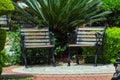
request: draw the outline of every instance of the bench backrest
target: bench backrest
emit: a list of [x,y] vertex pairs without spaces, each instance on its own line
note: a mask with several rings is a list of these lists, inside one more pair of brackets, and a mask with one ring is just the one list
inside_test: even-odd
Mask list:
[[[103,41],[104,34],[106,27],[78,27],[76,30],[77,37],[76,44],[84,44],[84,47],[86,43],[86,46],[95,46],[96,42],[98,41],[100,45],[101,43],[102,45]],[[99,38],[96,38],[97,37]]]
[[31,48],[44,47],[49,47],[50,44],[51,46],[51,42],[49,30],[48,28],[39,29],[31,28],[24,28],[20,30],[21,32],[21,38],[23,38],[24,43],[24,47],[27,48]]
[[0,18],[0,26],[2,29],[9,30],[10,26],[9,25],[9,20],[6,15],[2,16]]

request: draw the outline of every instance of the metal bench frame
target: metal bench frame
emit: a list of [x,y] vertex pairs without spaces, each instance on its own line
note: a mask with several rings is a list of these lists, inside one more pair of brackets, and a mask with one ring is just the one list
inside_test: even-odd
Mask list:
[[21,41],[20,39],[21,46],[22,56],[24,60],[25,67],[27,68],[28,66],[27,65],[27,61],[26,54],[27,56],[26,49],[28,49],[35,48],[33,49],[40,48],[50,48],[51,50],[52,56],[52,60],[51,60],[54,67],[55,65],[54,50],[55,45],[53,44],[52,44],[51,40],[51,36],[52,36],[54,35],[50,34],[49,28],[36,29],[34,28],[21,28],[20,31],[20,37]]
[[[99,50],[102,56],[102,63],[105,64],[103,53],[104,38],[105,30],[106,30],[106,26],[101,26],[103,27],[78,27],[75,29],[75,33],[72,37],[70,33],[68,33],[68,45],[67,45],[69,50],[68,57],[68,66],[70,66],[70,59],[72,50],[71,52],[72,47],[73,48],[77,50],[74,51],[77,51],[76,54],[77,52],[76,57],[76,63],[79,64],[79,60],[78,53],[79,55],[78,50],[82,47],[95,47],[96,50],[95,55],[94,66],[97,66],[97,60],[99,51],[98,53]],[[74,40],[76,41],[73,41]],[[74,42],[76,43],[73,43]]]

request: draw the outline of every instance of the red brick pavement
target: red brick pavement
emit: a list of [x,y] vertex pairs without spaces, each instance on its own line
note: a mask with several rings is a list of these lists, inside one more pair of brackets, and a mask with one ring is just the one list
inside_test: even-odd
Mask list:
[[87,75],[89,74],[79,75],[31,75],[23,73],[17,73],[12,71],[12,69],[17,68],[15,67],[20,67],[18,66],[9,66],[11,67],[7,67],[3,68],[3,72],[2,76],[8,78],[22,78],[22,76],[27,77],[33,78],[31,79],[34,80],[111,80],[112,74],[112,73],[97,74],[91,74]]

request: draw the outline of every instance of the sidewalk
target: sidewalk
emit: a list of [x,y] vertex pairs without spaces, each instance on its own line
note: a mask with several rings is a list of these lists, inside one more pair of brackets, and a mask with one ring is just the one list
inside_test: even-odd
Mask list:
[[27,69],[23,66],[12,66],[3,68],[3,71],[2,76],[5,77],[9,77],[13,78],[12,77],[16,78],[19,77],[19,78],[26,77],[32,77],[33,79],[34,80],[111,80],[111,78],[114,72],[114,67],[111,63],[111,65],[99,65],[96,67],[95,67],[92,65],[76,65],[72,64],[69,68],[65,63],[64,65],[58,66],[55,67],[46,65],[44,66],[31,66],[28,68]]

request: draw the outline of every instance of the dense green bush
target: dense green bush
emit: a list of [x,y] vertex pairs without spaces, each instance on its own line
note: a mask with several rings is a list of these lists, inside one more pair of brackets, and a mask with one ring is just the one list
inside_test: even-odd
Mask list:
[[11,13],[14,9],[14,7],[11,1],[12,0],[3,0],[5,1],[1,0],[0,1],[0,16],[3,15]]
[[101,5],[102,9],[102,10],[106,10],[104,11],[109,10],[113,12],[107,16],[105,17],[107,17],[107,21],[110,27],[111,26],[120,26],[120,13],[119,15],[120,11],[120,0],[102,0],[103,2],[102,7]]
[[112,28],[107,28],[105,38],[104,52],[105,58],[107,63],[111,63],[115,61],[118,57],[119,55],[117,53],[120,48],[120,28],[114,27]]
[[4,66],[6,62],[7,58],[6,52],[4,48],[0,53],[0,75],[2,71],[2,66]]
[[[111,63],[115,62],[115,61],[119,56],[117,53],[120,48],[120,28],[114,27],[112,28],[107,28],[106,31],[104,41],[104,56],[106,63]],[[95,49],[94,47],[86,47],[88,48],[83,47],[83,54],[86,62],[91,63],[95,62],[94,61]],[[101,60],[101,56],[99,56],[98,59],[98,63],[99,63],[103,62]]]
[[7,32],[7,35],[6,44],[11,46],[11,47],[10,51],[14,53],[12,55],[8,55],[9,59],[8,57],[9,61],[8,59],[9,62],[7,62],[12,64],[12,65],[16,64],[20,64],[21,62],[21,54],[20,45],[20,41],[19,32],[17,31],[13,32]]
[[0,30],[0,51],[3,50],[4,46],[5,46],[6,38],[6,31],[1,29]]
[[0,30],[0,75],[2,71],[2,67],[4,63],[4,62],[5,57],[4,59],[5,51],[2,51],[4,48],[6,40],[6,31],[1,29]]

